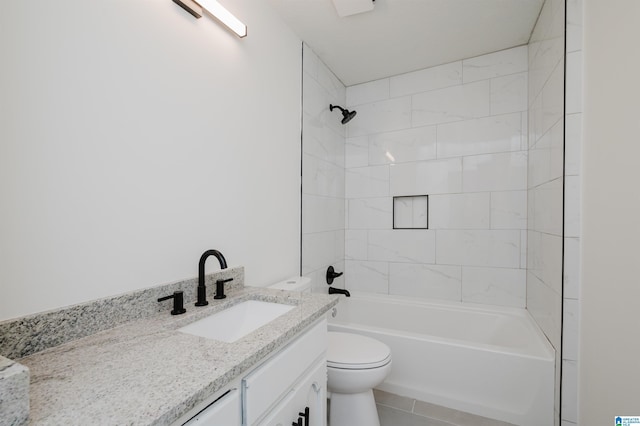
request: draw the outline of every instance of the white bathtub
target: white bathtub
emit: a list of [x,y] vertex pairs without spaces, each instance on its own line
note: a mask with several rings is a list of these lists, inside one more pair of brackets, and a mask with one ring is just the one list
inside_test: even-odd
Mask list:
[[393,360],[392,372],[379,389],[467,412],[524,426],[553,426],[554,407],[554,350],[526,311],[521,309],[426,301],[416,301],[402,297],[352,293],[352,298],[343,298],[337,308],[336,316],[329,315],[329,329],[366,335],[384,342],[391,348]]

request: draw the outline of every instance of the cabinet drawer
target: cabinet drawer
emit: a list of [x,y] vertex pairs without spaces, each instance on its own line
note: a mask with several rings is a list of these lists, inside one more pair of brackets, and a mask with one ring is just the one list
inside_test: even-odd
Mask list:
[[253,425],[274,405],[311,366],[313,362],[325,353],[328,343],[326,320],[323,319],[317,324],[251,373],[242,380],[244,414],[245,424],[249,426]]

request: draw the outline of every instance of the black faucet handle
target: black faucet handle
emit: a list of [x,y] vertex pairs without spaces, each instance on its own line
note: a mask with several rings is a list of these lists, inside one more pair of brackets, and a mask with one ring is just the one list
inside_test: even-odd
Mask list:
[[177,315],[185,313],[187,309],[184,309],[183,304],[184,298],[183,291],[173,291],[175,292],[171,295],[159,298],[158,297],[158,302],[164,301],[169,299],[173,299],[173,308],[171,311],[171,315]]
[[216,281],[216,294],[213,299],[223,299],[227,297],[224,293],[224,284],[233,280],[233,278],[230,278],[226,279],[220,279]]
[[343,272],[335,272],[333,266],[329,266],[326,273],[326,281],[328,285],[332,284],[334,279],[343,275]]

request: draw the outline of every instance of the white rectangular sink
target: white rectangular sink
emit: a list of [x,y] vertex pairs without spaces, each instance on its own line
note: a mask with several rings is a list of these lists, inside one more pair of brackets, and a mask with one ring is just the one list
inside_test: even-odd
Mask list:
[[291,310],[294,306],[276,303],[252,300],[242,302],[229,308],[181,328],[178,331],[189,334],[227,342],[234,342]]

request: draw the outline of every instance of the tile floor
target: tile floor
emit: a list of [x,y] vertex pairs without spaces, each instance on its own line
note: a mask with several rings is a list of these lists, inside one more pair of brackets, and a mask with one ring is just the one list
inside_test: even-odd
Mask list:
[[381,426],[510,426],[511,424],[463,412],[417,400],[377,390],[374,391]]

